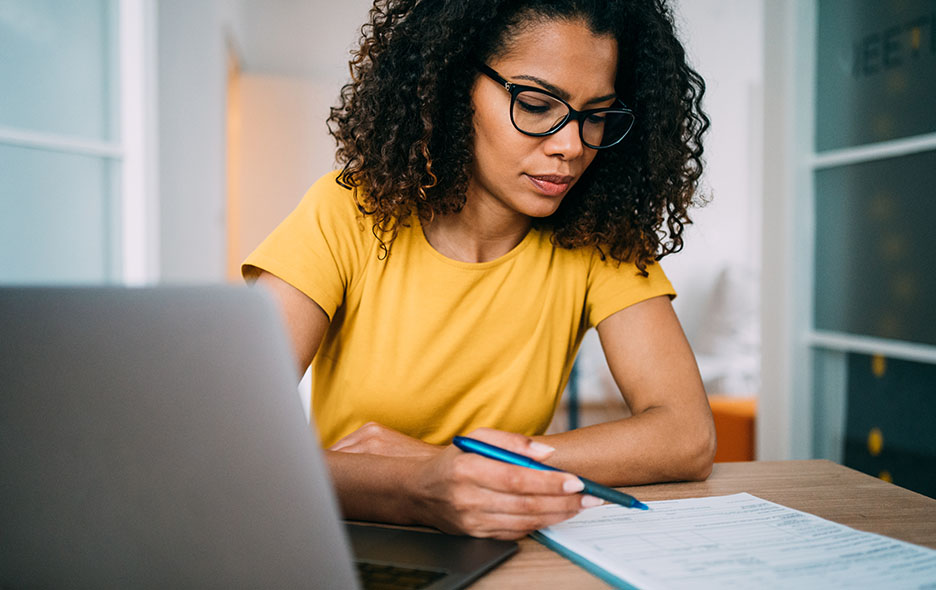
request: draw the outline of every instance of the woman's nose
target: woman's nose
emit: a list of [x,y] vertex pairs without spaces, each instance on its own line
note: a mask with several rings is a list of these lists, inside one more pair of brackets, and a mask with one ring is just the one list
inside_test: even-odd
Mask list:
[[585,147],[581,140],[580,127],[580,122],[571,117],[564,126],[555,133],[545,137],[544,146],[548,155],[556,155],[568,160],[576,158],[583,154]]

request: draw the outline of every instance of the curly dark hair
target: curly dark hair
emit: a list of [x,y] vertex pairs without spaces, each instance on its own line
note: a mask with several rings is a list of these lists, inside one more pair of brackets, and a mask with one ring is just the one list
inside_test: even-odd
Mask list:
[[682,249],[684,227],[691,222],[687,211],[692,204],[703,166],[701,139],[710,122],[700,106],[705,87],[702,77],[687,64],[684,49],[675,35],[672,15],[664,0],[375,0],[368,23],[363,26],[361,43],[350,64],[352,81],[342,88],[339,106],[331,109],[328,126],[338,145],[336,158],[343,167],[338,182],[354,190],[360,209],[374,219],[374,231],[385,257],[399,227],[414,212],[424,219],[457,212],[464,206],[473,156],[471,90],[477,75],[476,64],[508,52],[513,35],[527,27],[552,20],[583,21],[595,33],[615,36],[619,53],[615,92],[636,114],[635,125],[624,141],[599,153],[554,214],[533,223],[551,229],[553,242],[564,248],[591,246],[619,261],[632,261],[645,276],[647,264]]

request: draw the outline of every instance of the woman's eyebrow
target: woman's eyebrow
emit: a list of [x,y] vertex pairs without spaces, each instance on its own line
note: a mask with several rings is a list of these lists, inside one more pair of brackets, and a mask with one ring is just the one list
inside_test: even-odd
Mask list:
[[[567,92],[546,81],[534,76],[526,75],[514,76],[514,79],[521,80],[526,80],[534,82],[550,92],[568,102],[571,97]],[[607,95],[590,99],[584,104],[588,105],[602,102],[616,98],[616,93],[612,93]]]

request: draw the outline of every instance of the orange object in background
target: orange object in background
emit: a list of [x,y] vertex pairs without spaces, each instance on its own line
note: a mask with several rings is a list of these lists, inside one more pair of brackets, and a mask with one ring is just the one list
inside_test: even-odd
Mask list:
[[720,462],[755,461],[755,437],[756,397],[734,397],[722,395],[709,395],[708,400],[713,413],[717,439],[717,450],[713,461]]

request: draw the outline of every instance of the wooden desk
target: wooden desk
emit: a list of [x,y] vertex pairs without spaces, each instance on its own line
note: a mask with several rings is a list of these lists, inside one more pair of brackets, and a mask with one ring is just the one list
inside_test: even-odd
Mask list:
[[[743,492],[861,530],[877,533],[936,549],[936,500],[927,497],[825,460],[730,463],[716,464],[710,478],[704,482],[649,485],[622,489],[645,501],[724,495]],[[583,590],[610,588],[607,584],[534,540],[527,538],[521,541],[518,554],[471,586],[472,590],[548,588]]]

